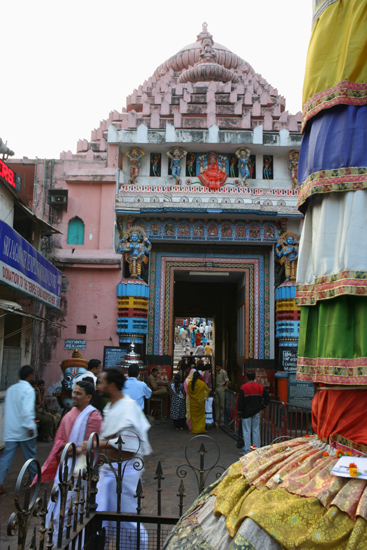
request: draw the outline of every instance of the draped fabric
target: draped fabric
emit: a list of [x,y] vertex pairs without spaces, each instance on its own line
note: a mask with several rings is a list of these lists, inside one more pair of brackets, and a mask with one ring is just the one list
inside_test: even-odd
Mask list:
[[192,368],[184,382],[184,387],[186,394],[186,422],[189,429],[190,431],[191,429],[191,409],[190,396],[188,392],[188,385],[191,384],[192,379],[193,375],[196,370],[196,369]]
[[305,216],[300,243],[297,277],[296,304],[302,306],[300,326],[297,379],[336,385],[367,385],[367,223],[367,59],[365,53],[367,46],[367,0],[339,0],[335,2],[323,2],[316,8],[316,18],[309,47],[304,85],[303,138],[300,154],[298,175],[300,184],[299,209]]
[[298,378],[309,382],[329,384],[358,385],[367,385],[367,301],[356,296],[342,296],[329,300],[320,301],[316,306],[308,307],[302,307],[299,338],[297,374]]
[[310,40],[306,64],[306,69],[303,90],[303,127],[319,112],[339,104],[354,105],[362,105],[367,104],[367,90],[365,85],[367,81],[367,67],[365,53],[367,49],[367,35],[366,31],[367,23],[366,5],[364,0],[340,0],[331,4],[324,3],[327,7],[319,12],[319,16],[315,22]]
[[306,211],[308,199],[316,194],[350,191],[367,188],[367,106],[360,107],[340,105],[324,111],[313,119],[311,123],[305,129],[301,147],[298,172],[298,178],[301,183],[299,198],[299,208],[302,212]]
[[312,422],[313,428],[320,438],[330,442],[342,450],[349,450],[352,448],[357,451],[367,454],[367,424],[365,420],[366,415],[367,389],[345,389],[330,391],[319,389],[316,393],[312,401]]
[[190,398],[191,427],[191,433],[201,433],[205,432],[205,401],[209,396],[210,390],[202,380],[198,379],[195,384],[193,391],[192,386],[192,381],[187,384],[187,391]]
[[[207,550],[236,550],[240,548],[260,550],[291,550],[298,548],[313,550],[317,548],[345,550],[361,550],[367,548],[367,482],[363,480],[352,480],[333,476],[329,474],[338,459],[334,448],[314,438],[298,438],[251,452],[229,468],[219,481],[201,495],[175,528],[166,542],[165,550],[182,550],[200,548]],[[250,524],[248,520],[255,522],[257,528]]]

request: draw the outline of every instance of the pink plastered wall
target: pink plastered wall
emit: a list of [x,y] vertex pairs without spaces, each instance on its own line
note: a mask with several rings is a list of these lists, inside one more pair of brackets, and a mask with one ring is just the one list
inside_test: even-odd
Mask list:
[[[65,339],[86,339],[86,349],[81,351],[84,358],[88,360],[93,358],[103,360],[103,354],[104,346],[119,346],[118,337],[116,333],[117,323],[117,309],[116,286],[121,278],[121,272],[118,266],[95,267],[91,266],[76,266],[63,268],[63,274],[67,276],[67,292],[63,294],[65,302],[64,307],[65,315],[63,323],[67,328],[60,329],[60,335],[52,353],[52,360],[47,364],[43,375],[46,382],[46,387],[52,388],[60,382],[62,375],[60,364],[62,360],[71,358],[73,351],[64,349]],[[86,334],[77,333],[77,325],[86,326]]]

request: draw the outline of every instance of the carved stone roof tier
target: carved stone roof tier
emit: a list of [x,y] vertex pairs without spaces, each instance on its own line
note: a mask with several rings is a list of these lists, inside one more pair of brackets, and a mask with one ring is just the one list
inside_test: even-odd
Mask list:
[[[149,129],[165,130],[167,123],[181,130],[205,130],[215,125],[221,130],[252,130],[258,126],[262,126],[264,132],[278,132],[284,128],[291,132],[300,132],[301,114],[291,115],[285,109],[286,102],[284,97],[260,75],[244,60],[223,46],[215,42],[204,24],[196,42],[185,47],[158,67],[152,76],[136,89],[127,97],[126,106],[121,112],[113,111],[106,120],[101,121],[99,128],[92,131],[91,141],[79,140],[77,147],[77,153],[88,153],[91,157],[98,155],[106,155],[107,129],[112,124],[117,129],[137,129],[142,123]],[[63,155],[73,155],[69,152]]]

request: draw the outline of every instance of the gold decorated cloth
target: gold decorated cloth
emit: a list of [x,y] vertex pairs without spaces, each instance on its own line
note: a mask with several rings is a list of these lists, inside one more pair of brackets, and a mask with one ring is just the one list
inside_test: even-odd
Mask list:
[[367,499],[366,480],[342,478],[331,475],[331,469],[338,460],[335,449],[315,437],[295,439],[263,448],[250,453],[232,465],[219,481],[203,492],[173,530],[165,545],[163,550],[291,550],[296,549],[367,550]]
[[[317,543],[330,541],[324,548],[367,548],[367,481],[337,477],[329,473],[338,459],[333,448],[315,438],[300,438],[263,448],[250,453],[230,468],[228,474],[211,493],[216,496],[214,515],[224,515],[229,536],[234,537],[246,517],[250,518],[275,539],[285,548],[315,548]],[[329,456],[323,455],[329,451]]]

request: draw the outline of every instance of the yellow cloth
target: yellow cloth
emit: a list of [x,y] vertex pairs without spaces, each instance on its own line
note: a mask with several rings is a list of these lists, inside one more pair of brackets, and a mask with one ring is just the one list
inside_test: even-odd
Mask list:
[[[339,104],[358,105],[367,104],[367,65],[365,61],[367,46],[367,0],[340,0],[333,3],[325,9],[315,23],[310,40],[306,63],[305,77],[303,91],[303,126],[314,116],[322,110]],[[330,52],[334,55],[332,60]]]
[[205,432],[205,400],[209,398],[210,390],[204,382],[198,379],[195,384],[194,391],[192,389],[192,380],[187,385],[187,391],[190,398],[191,429],[191,433],[201,433]]
[[367,546],[367,522],[361,517],[357,517],[355,522],[346,513],[342,512],[334,505],[327,509],[314,497],[303,497],[289,493],[286,489],[276,487],[271,490],[264,486],[259,489],[251,486],[241,472],[243,465],[239,462],[231,466],[226,476],[211,494],[216,495],[214,514],[218,516],[223,515],[226,519],[226,525],[228,532],[231,537],[235,536],[243,520],[248,516],[277,541],[284,549],[289,550],[299,548],[312,550],[316,547],[335,550],[365,550]]

